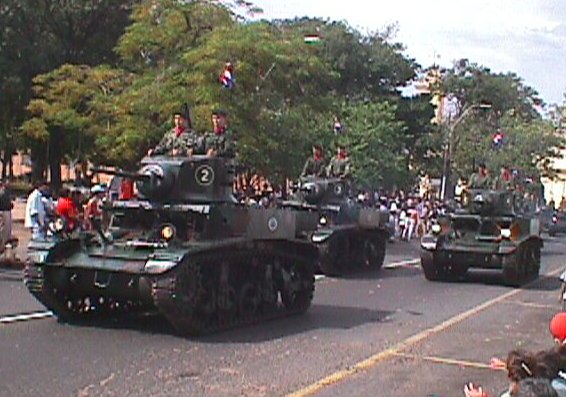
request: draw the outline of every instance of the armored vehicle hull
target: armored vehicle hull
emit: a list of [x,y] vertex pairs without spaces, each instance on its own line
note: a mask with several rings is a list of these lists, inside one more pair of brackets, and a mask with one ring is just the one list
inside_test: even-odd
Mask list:
[[519,212],[514,203],[513,192],[473,191],[470,197],[478,199],[482,195],[492,199],[483,201],[482,205],[470,203],[467,209],[450,215],[440,220],[434,231],[421,239],[421,263],[425,277],[430,281],[449,280],[463,279],[469,268],[498,269],[502,271],[503,281],[507,285],[518,286],[527,281],[538,277],[540,267],[541,249],[543,245],[540,235],[540,220],[532,214]]
[[[316,248],[306,240],[307,226],[317,224],[314,216],[310,222],[302,214],[299,221],[296,211],[281,209],[253,209],[228,202],[214,201],[206,205],[200,194],[197,205],[186,201],[187,193],[174,190],[182,200],[153,200],[117,201],[107,206],[104,211],[111,219],[108,228],[94,232],[82,232],[75,236],[59,234],[30,242],[25,272],[25,283],[32,294],[62,321],[81,321],[99,319],[124,313],[155,311],[162,314],[181,334],[197,335],[286,315],[302,313],[310,307],[314,289],[314,270],[317,258]],[[206,167],[216,175],[222,175],[224,164],[218,159],[199,158],[190,160],[191,166],[183,162],[183,167],[196,170]]]
[[385,225],[388,219],[389,214],[374,208],[357,203],[349,197],[349,187],[347,181],[338,179],[311,178],[304,182],[297,200],[284,203],[283,205],[316,214],[318,221],[318,226],[310,235],[310,240],[317,245],[319,252],[318,268],[325,275],[338,276],[366,270],[378,270],[383,264],[386,252],[386,245],[389,235]]

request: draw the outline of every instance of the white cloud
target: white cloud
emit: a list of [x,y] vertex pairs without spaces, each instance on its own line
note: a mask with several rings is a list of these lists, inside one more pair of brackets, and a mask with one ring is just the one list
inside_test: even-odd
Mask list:
[[566,84],[566,27],[563,23],[566,18],[566,9],[562,0],[477,0],[467,3],[444,0],[400,0],[392,1],[332,0],[256,0],[255,4],[264,9],[264,18],[292,18],[296,16],[314,16],[336,20],[345,20],[351,25],[364,31],[380,29],[391,23],[398,22],[400,30],[397,39],[407,47],[407,55],[414,58],[425,67],[438,60],[434,55],[439,55],[441,64],[449,66],[454,59],[467,58],[498,72],[512,71],[524,78],[526,83],[538,90],[547,102],[562,102]]

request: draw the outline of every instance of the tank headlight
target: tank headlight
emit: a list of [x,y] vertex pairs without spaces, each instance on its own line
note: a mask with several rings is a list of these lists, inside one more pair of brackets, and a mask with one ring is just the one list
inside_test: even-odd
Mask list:
[[319,220],[319,223],[322,225],[326,225],[328,222],[327,218],[325,216],[321,216]]
[[171,240],[175,235],[175,228],[171,225],[165,225],[161,230],[161,237],[167,241]]
[[501,237],[507,239],[511,238],[511,230],[507,228],[503,228],[505,229],[501,229],[500,232]]
[[441,225],[437,224],[433,224],[431,228],[431,229],[434,234],[438,234],[440,233],[442,229]]

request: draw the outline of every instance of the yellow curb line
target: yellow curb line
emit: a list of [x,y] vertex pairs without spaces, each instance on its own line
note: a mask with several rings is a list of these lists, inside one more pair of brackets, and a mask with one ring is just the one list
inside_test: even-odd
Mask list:
[[396,357],[427,361],[435,363],[444,364],[454,365],[474,368],[494,370],[499,371],[506,371],[506,368],[498,368],[492,367],[488,364],[480,363],[471,361],[454,359],[446,358],[431,356],[420,356],[411,354],[403,353],[396,353],[395,355]]
[[[373,355],[364,360],[357,363],[349,368],[335,372],[307,386],[287,395],[287,397],[303,397],[310,396],[323,389],[324,387],[335,384],[358,373],[369,369],[380,362],[393,357],[401,351],[406,349],[437,333],[441,332],[454,325],[457,324],[507,298],[515,295],[522,291],[522,289],[515,289],[500,296],[487,301],[475,307],[457,315],[431,328],[422,331],[396,344],[391,347]],[[562,267],[546,274],[544,276],[552,276],[562,272]],[[538,279],[532,282],[540,280]]]

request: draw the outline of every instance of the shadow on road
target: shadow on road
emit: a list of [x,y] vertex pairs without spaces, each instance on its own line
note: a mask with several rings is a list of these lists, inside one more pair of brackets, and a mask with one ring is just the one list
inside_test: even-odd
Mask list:
[[409,265],[407,266],[401,266],[393,268],[383,268],[379,270],[375,270],[364,272],[360,272],[339,277],[336,279],[361,280],[369,280],[380,279],[397,278],[410,277],[422,274],[421,266]]
[[[502,276],[501,271],[497,270],[475,269],[469,269],[463,280],[454,282],[459,283],[471,283],[500,286],[505,286]],[[529,282],[518,288],[527,290],[544,291],[548,291],[559,290],[561,286],[561,280],[556,276],[542,276],[537,279]],[[510,289],[514,287],[509,287]]]
[[203,341],[219,343],[233,343],[262,342],[281,338],[286,336],[304,333],[316,329],[349,329],[366,324],[385,323],[391,321],[391,316],[394,312],[388,311],[372,310],[364,308],[323,305],[313,305],[305,315],[284,318],[228,331],[203,338]]
[[[211,343],[235,343],[262,342],[281,338],[286,336],[304,333],[316,329],[350,329],[364,324],[389,322],[392,312],[353,307],[341,307],[325,305],[313,305],[308,312],[303,315],[286,317],[218,332],[200,337],[186,338]],[[128,330],[152,334],[160,334],[172,336],[177,334],[173,327],[160,315],[131,315],[105,320],[93,321],[70,325],[78,327]]]

